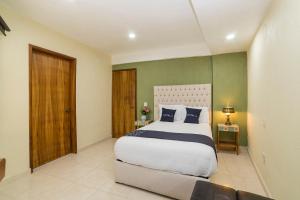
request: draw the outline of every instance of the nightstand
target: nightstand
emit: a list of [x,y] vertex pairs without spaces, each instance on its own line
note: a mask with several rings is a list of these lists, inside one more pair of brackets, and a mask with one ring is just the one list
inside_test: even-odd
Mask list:
[[148,125],[154,121],[152,120],[146,120],[144,123],[140,120],[136,121],[135,122],[135,128],[138,129],[147,125]]
[[[237,155],[239,154],[239,125],[235,124],[229,125],[222,124],[218,124],[217,137],[217,146],[218,150],[225,149],[233,149],[235,150]],[[220,134],[223,133],[223,132],[227,134],[234,134],[234,140],[221,140],[220,138]]]

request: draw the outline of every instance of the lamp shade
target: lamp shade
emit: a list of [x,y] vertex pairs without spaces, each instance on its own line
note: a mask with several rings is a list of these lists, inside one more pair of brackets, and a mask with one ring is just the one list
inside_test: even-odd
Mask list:
[[223,108],[222,112],[225,113],[235,113],[235,111],[233,107],[223,107]]

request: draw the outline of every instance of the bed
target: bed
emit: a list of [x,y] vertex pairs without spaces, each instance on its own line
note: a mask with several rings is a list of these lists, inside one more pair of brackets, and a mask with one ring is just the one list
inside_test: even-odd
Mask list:
[[[116,182],[133,186],[157,193],[177,199],[190,199],[196,180],[209,181],[209,177],[213,174],[217,167],[217,161],[215,149],[207,145],[200,143],[152,138],[124,136],[118,139],[115,145],[115,157],[116,155],[115,168]],[[154,86],[154,116],[155,122],[140,129],[141,132],[152,131],[171,133],[201,135],[212,139],[210,123],[211,115],[210,109],[211,105],[211,84],[202,84],[200,85]],[[176,105],[207,108],[207,112],[202,112],[201,117],[204,117],[199,124],[194,124],[184,123],[180,119],[173,122],[163,122],[159,121],[161,109],[159,105],[167,105],[171,106]]]

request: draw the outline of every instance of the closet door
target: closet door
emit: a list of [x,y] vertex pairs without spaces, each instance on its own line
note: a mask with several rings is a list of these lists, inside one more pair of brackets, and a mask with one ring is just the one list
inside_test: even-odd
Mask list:
[[136,69],[130,69],[128,70],[123,70],[113,71],[112,96],[112,125],[113,137],[119,138],[129,132],[134,130],[135,128],[134,124],[136,119]]

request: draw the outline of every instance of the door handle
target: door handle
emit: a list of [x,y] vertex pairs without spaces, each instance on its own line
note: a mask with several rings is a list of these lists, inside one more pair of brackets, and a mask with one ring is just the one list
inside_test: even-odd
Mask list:
[[65,111],[66,113],[70,113],[71,111],[71,109],[70,108],[66,108]]

